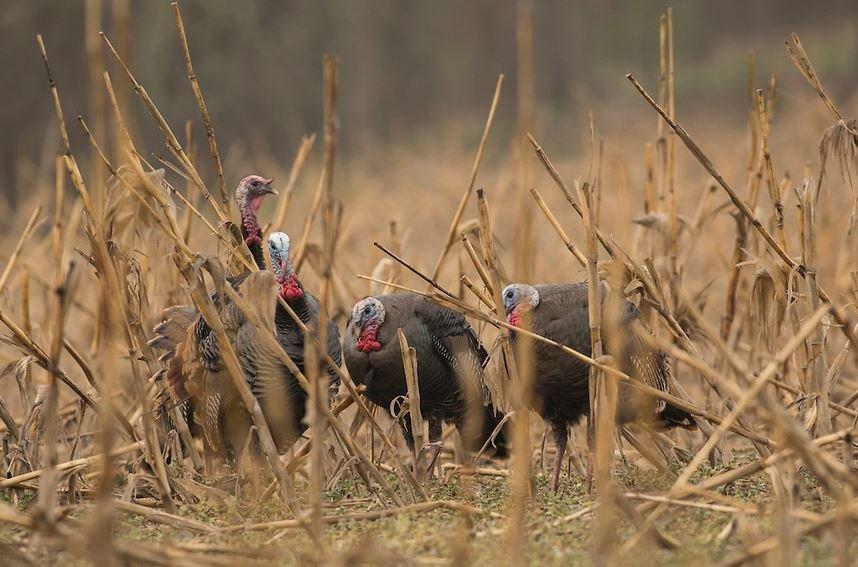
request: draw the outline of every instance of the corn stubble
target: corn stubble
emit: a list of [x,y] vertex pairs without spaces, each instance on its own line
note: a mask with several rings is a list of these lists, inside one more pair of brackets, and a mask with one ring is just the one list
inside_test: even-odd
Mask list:
[[[689,507],[728,516],[718,542],[731,545],[724,564],[739,565],[764,555],[787,564],[805,537],[829,537],[840,565],[855,560],[850,543],[858,516],[858,479],[854,467],[858,353],[855,308],[858,273],[854,236],[858,203],[854,192],[824,192],[837,170],[850,188],[858,161],[858,130],[829,97],[797,35],[787,41],[788,55],[832,118],[812,167],[798,183],[782,172],[770,138],[777,133],[776,82],[755,89],[753,57],[749,55],[749,146],[744,193],[732,187],[705,149],[714,145],[691,135],[677,117],[672,12],[659,20],[659,78],[655,98],[630,74],[631,84],[659,117],[655,140],[638,142],[646,176],[630,180],[613,159],[603,164],[604,144],[591,114],[587,175],[569,185],[537,139],[534,117],[532,2],[518,2],[518,123],[514,182],[482,190],[477,183],[496,114],[502,110],[503,75],[498,78],[470,172],[435,195],[436,208],[406,222],[385,219],[336,187],[337,102],[339,59],[325,57],[322,166],[312,165],[315,134],[302,139],[268,229],[299,228],[295,266],[320,292],[322,306],[342,325],[354,301],[367,293],[413,291],[468,316],[493,354],[488,387],[513,424],[514,442],[511,462],[482,463],[460,451],[429,484],[409,468],[407,450],[387,417],[367,404],[343,367],[341,394],[329,401],[322,370],[330,362],[322,335],[306,342],[307,376],[279,348],[266,316],[265,298],[231,289],[225,276],[255,267],[233,221],[226,186],[234,165],[223,159],[204,97],[205,78],[196,77],[180,5],[172,4],[185,69],[199,112],[209,152],[196,152],[192,122],[184,126],[184,145],[129,66],[128,7],[114,9],[117,49],[101,28],[100,2],[86,2],[91,120],[77,117],[89,147],[71,147],[60,87],[54,83],[45,40],[37,38],[60,134],[55,183],[30,197],[37,205],[20,233],[5,234],[7,256],[0,289],[10,299],[0,307],[7,375],[16,377],[0,399],[3,434],[0,520],[24,534],[16,543],[0,543],[19,555],[66,552],[100,563],[221,564],[240,558],[261,562],[309,559],[319,563],[434,559],[386,539],[382,545],[344,548],[329,531],[339,524],[361,527],[396,516],[419,518],[441,512],[460,517],[448,548],[454,563],[477,562],[487,541],[499,539],[503,559],[519,565],[533,561],[533,541],[592,518],[591,560],[601,565],[630,560],[653,546],[672,554],[684,544],[665,529],[664,518]],[[205,315],[218,339],[228,374],[253,420],[261,467],[207,471],[181,411],[168,407],[170,420],[154,411],[161,385],[149,380],[161,367],[147,343],[152,322],[164,306],[190,301]],[[571,448],[575,471],[555,499],[582,481],[593,502],[558,520],[542,521],[536,502],[544,502],[542,427],[530,408],[533,392],[532,344],[549,343],[591,367],[589,449]],[[249,389],[209,294],[213,288],[230,297],[310,394],[309,436],[279,456],[262,411]],[[525,320],[513,350],[499,292],[511,280],[540,280],[589,279],[591,300],[598,297],[600,279],[611,289],[605,317],[591,308],[592,355],[588,356],[534,334]],[[611,322],[610,303],[621,296],[637,303],[654,336],[641,330],[641,337],[672,355],[675,378],[668,393],[655,390],[622,373],[601,348],[605,336],[622,351],[623,338]],[[665,435],[616,425],[612,417],[621,385],[666,400],[694,416],[699,431]],[[208,537],[267,532],[263,548],[184,543],[169,538],[154,546],[113,534],[125,514]],[[127,119],[135,95],[162,134],[168,155],[148,155]],[[627,459],[658,470],[669,485],[661,492],[622,486],[617,473]],[[773,501],[756,508],[722,490],[766,471]],[[407,371],[418,456],[425,441],[419,407],[419,370],[403,335],[399,337]],[[236,522],[237,513],[193,519],[202,502],[217,500],[228,510],[266,507],[270,515],[261,522]],[[814,475],[826,508],[811,511],[797,495],[800,470]],[[507,501],[495,511],[479,508],[485,478],[503,478]],[[619,180],[640,188],[638,201],[603,219]],[[737,525],[764,514],[773,517],[774,530],[747,545]],[[51,251],[48,273],[29,263],[25,249]],[[818,221],[830,211],[852,211],[844,230]],[[312,193],[300,179],[306,164],[320,175]],[[715,180],[698,190],[699,171],[693,159]],[[390,242],[371,249],[367,233]],[[116,61],[115,75],[105,70],[105,56]],[[732,454],[751,455],[741,464],[730,463]],[[457,498],[435,496],[457,486]],[[53,206],[51,226],[42,214]]]

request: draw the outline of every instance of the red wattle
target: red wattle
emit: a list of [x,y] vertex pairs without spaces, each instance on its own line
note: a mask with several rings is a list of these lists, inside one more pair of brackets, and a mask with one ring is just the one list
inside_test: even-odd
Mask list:
[[367,327],[362,331],[357,340],[355,346],[358,351],[367,353],[381,350],[381,345],[376,336],[377,332],[375,328],[371,327]]
[[508,323],[512,326],[516,327],[520,327],[522,322],[521,319],[521,315],[517,306],[510,313],[508,317]]
[[293,300],[301,298],[304,296],[304,292],[299,284],[295,274],[291,274],[286,281],[281,284],[280,295],[284,300]]
[[283,286],[281,293],[284,299],[289,300],[293,300],[297,299],[302,298],[304,294],[302,289],[296,286]]

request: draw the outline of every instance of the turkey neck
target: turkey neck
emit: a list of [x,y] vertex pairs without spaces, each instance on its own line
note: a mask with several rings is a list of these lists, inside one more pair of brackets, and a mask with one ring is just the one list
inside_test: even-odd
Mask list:
[[[251,245],[250,244],[249,248],[255,264],[261,270],[266,269],[265,263],[265,259],[263,251],[261,244],[255,243]],[[259,242],[261,242],[261,237],[262,235],[261,230],[257,232],[259,237]]]
[[266,269],[264,252],[262,246],[262,231],[259,226],[256,213],[251,205],[245,203],[241,208],[241,231],[243,239],[247,243],[255,264],[261,271]]

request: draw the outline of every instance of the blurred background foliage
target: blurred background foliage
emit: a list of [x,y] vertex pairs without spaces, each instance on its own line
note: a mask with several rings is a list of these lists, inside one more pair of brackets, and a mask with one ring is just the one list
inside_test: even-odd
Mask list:
[[[302,134],[321,131],[322,53],[337,53],[342,59],[340,113],[342,159],[361,159],[362,153],[387,152],[398,146],[472,145],[478,136],[498,73],[508,76],[495,131],[511,137],[515,130],[515,0],[246,0],[185,0],[182,5],[194,63],[223,149],[262,152],[285,163],[289,161]],[[719,119],[745,120],[746,51],[755,50],[759,82],[776,73],[784,88],[783,105],[789,105],[791,96],[811,97],[785,53],[783,42],[791,31],[798,31],[834,100],[844,99],[858,74],[858,0],[789,0],[717,1],[674,1],[678,106],[679,117],[704,109]],[[579,140],[588,109],[612,108],[607,119],[623,120],[622,109],[639,112],[642,104],[623,77],[629,71],[655,90],[658,64],[658,16],[670,3],[658,0],[534,0],[536,125],[544,130],[576,131],[566,141]],[[56,146],[51,104],[33,36],[39,31],[44,36],[69,119],[87,113],[89,80],[86,51],[85,0],[7,0],[0,11],[0,84],[3,103],[0,107],[0,181],[7,198],[26,188],[28,169],[20,165],[53,156]],[[173,17],[167,0],[122,0],[129,2],[132,18],[129,36],[134,73],[173,125],[198,116],[183,65]],[[103,2],[102,27],[112,39],[120,34],[113,19],[114,3]],[[139,133],[156,148],[160,147],[156,131]],[[134,99],[133,113],[145,112]],[[117,81],[114,62],[105,57]],[[74,128],[77,144],[85,143]]]

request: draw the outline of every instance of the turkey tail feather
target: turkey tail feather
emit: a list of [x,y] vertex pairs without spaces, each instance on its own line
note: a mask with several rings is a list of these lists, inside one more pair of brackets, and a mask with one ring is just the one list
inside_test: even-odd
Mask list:
[[685,411],[673,405],[668,403],[662,411],[658,415],[661,427],[670,428],[679,427],[690,430],[695,430],[697,426],[692,416]]

